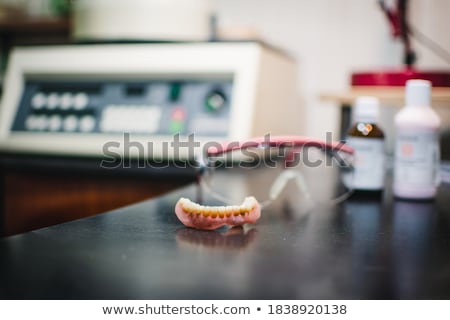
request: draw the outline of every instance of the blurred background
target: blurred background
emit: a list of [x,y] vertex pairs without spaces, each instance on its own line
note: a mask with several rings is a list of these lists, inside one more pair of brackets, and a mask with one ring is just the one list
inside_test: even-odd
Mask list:
[[[324,132],[328,131],[337,132],[338,128],[339,111],[334,101],[324,101],[319,98],[323,92],[338,92],[347,90],[350,85],[350,76],[352,72],[379,69],[402,68],[402,42],[393,38],[385,16],[379,8],[378,2],[373,0],[314,1],[296,0],[286,0],[282,2],[271,0],[249,0],[245,1],[231,0],[214,0],[220,22],[225,26],[241,25],[254,27],[261,37],[289,51],[296,57],[298,64],[298,91],[306,110],[306,134],[323,138]],[[450,29],[448,14],[450,10],[450,2],[445,0],[410,0],[410,23],[445,48],[450,48],[450,37],[446,36]],[[449,69],[449,62],[444,60],[413,39],[414,46],[417,52],[417,67],[427,69]]]
[[[350,84],[350,76],[352,72],[385,68],[400,68],[402,64],[402,42],[391,35],[390,27],[376,0],[342,0],[338,1],[318,0],[314,1],[300,0],[283,0],[283,2],[272,0],[211,0],[213,11],[216,15],[218,28],[225,37],[261,39],[286,51],[296,58],[298,65],[298,80],[297,89],[301,104],[305,106],[307,120],[304,125],[304,134],[323,138],[326,131],[338,132],[339,109],[333,101],[323,101],[320,97],[323,92],[338,92],[346,90]],[[3,41],[10,36],[8,45],[28,43],[45,43],[59,41],[69,40],[73,31],[72,25],[65,23],[72,13],[77,0],[0,0],[0,20],[3,26],[0,30]],[[450,21],[447,16],[450,11],[450,2],[445,0],[411,0],[409,7],[409,18],[412,25],[444,48],[450,48]],[[417,67],[427,69],[448,69],[450,64],[413,38],[412,40],[417,56]],[[29,18],[42,20],[42,32],[38,35],[36,30],[25,30],[25,26],[19,26],[21,21]],[[137,20],[127,19],[125,12],[117,16],[117,25],[139,23]],[[53,26],[44,26],[44,22],[57,16]],[[139,5],[139,1],[122,1],[130,6]],[[5,21],[12,19],[17,26],[5,26]],[[171,23],[177,23],[170,17],[165,17]],[[386,1],[393,6],[396,1]],[[189,2],[189,0],[181,0],[177,3]],[[34,24],[29,28],[37,28]]]

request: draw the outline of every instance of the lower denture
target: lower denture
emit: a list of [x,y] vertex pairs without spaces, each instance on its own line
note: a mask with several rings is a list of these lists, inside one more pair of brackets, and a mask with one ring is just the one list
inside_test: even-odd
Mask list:
[[247,197],[241,206],[226,207],[224,206],[202,206],[191,201],[191,200],[184,198],[180,198],[175,207],[175,212],[180,221],[186,226],[197,229],[208,230],[213,230],[225,226],[230,226],[232,227],[255,223],[260,217],[261,213],[261,209],[260,205],[254,197]]

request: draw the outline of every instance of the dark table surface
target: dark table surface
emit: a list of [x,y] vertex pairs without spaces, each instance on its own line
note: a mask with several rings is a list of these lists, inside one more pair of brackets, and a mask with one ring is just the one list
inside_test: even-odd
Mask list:
[[[53,299],[450,299],[450,185],[441,185],[437,198],[430,202],[414,202],[392,199],[389,183],[381,196],[356,194],[340,204],[332,205],[328,200],[334,197],[339,180],[333,171],[311,168],[305,173],[314,201],[305,200],[296,186],[289,184],[276,202],[263,210],[262,217],[257,224],[242,228],[213,231],[200,231],[186,228],[177,220],[173,208],[179,197],[183,196],[209,204],[219,204],[208,191],[195,184],[164,196],[100,215],[6,238],[0,240],[0,298]],[[280,173],[279,169],[234,169],[217,170],[212,182],[213,189],[240,203],[244,196],[252,194],[261,199],[266,198],[272,180]]]

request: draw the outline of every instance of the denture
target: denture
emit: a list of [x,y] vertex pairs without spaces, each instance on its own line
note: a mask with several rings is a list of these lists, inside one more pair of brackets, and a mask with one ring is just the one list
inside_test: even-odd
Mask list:
[[243,203],[239,206],[204,206],[196,203],[186,198],[180,198],[175,207],[175,212],[178,218],[185,226],[197,229],[208,230],[213,230],[225,226],[230,226],[232,227],[255,223],[260,217],[261,213],[261,207],[257,200],[253,197],[246,197]]

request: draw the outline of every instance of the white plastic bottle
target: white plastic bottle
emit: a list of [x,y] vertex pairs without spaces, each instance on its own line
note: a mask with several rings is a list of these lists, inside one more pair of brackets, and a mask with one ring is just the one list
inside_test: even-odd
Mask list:
[[401,198],[414,199],[430,199],[435,197],[437,191],[440,155],[439,150],[439,133],[440,121],[439,117],[434,110],[430,107],[431,97],[431,82],[424,80],[409,80],[406,84],[406,106],[395,116],[396,138],[393,189],[394,195]]

